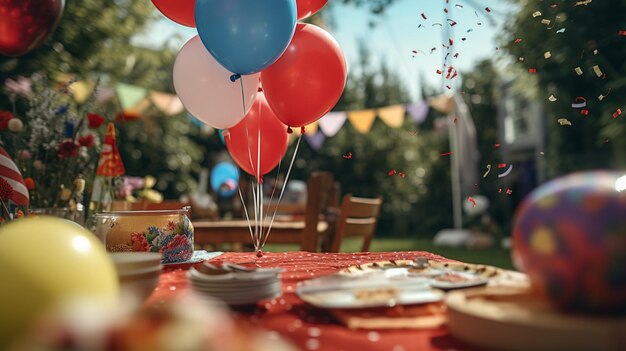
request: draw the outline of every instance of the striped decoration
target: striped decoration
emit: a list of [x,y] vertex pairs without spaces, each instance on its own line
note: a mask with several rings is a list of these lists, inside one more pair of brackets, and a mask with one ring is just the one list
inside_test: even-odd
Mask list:
[[29,193],[25,185],[24,180],[17,166],[4,148],[0,147],[0,177],[7,181],[13,189],[13,194],[10,199],[18,206],[27,206],[29,203]]

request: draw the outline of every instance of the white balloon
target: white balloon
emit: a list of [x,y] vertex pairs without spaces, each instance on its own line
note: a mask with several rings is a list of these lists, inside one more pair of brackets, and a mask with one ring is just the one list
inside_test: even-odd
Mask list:
[[[178,54],[174,64],[173,75],[174,87],[178,96],[187,110],[198,119],[212,127],[219,129],[226,129],[234,126],[245,117],[255,98],[259,87],[260,73],[242,76],[234,82],[231,79],[232,73],[218,63],[206,49],[198,36],[193,36],[182,48]],[[243,82],[243,95],[241,85]]]

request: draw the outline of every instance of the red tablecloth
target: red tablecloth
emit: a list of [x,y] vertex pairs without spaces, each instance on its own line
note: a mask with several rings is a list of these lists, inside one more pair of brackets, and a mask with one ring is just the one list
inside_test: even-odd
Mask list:
[[[350,330],[335,320],[326,311],[307,305],[295,295],[296,284],[303,280],[325,275],[356,264],[388,260],[413,259],[417,256],[425,256],[435,260],[446,260],[445,258],[425,252],[359,253],[324,254],[301,252],[265,253],[264,257],[257,259],[253,253],[225,253],[210,262],[226,262],[241,263],[255,261],[260,267],[281,267],[286,270],[283,274],[283,295],[278,299],[260,302],[255,310],[237,312],[238,317],[249,321],[266,329],[275,331],[303,350],[326,350],[330,351],[349,350],[367,351],[372,350],[400,351],[419,350],[469,350],[467,346],[461,344],[449,337],[445,328],[426,330]],[[187,268],[166,269],[162,274],[159,285],[146,304],[158,304],[166,299],[189,289],[185,274]]]

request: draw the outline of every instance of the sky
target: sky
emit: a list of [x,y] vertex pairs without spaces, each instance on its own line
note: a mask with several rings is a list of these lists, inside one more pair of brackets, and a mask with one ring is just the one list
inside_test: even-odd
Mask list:
[[[436,72],[441,69],[446,50],[441,43],[448,45],[450,35],[446,34],[446,28],[451,30],[454,46],[449,58],[451,64],[459,73],[470,70],[481,59],[497,56],[497,36],[510,8],[505,0],[450,0],[450,9],[449,18],[457,23],[453,26],[446,21],[444,10],[445,0],[397,0],[394,4],[388,7],[382,16],[371,15],[366,8],[362,8],[335,3],[325,11],[330,11],[333,19],[333,25],[330,31],[342,47],[349,68],[358,62],[358,50],[359,42],[364,42],[371,53],[375,67],[379,67],[381,60],[385,60],[389,67],[400,76],[402,82],[409,91],[413,100],[417,101],[420,89],[420,76],[429,86],[445,89],[446,84],[456,88],[461,79],[444,80],[447,70],[441,76]],[[160,46],[166,44],[178,49],[190,38],[198,33],[195,29],[181,26],[163,17],[154,24],[145,34],[135,38],[135,43],[151,46]],[[368,26],[371,21],[377,24],[373,27]],[[452,58],[455,53],[459,54],[457,58]]]

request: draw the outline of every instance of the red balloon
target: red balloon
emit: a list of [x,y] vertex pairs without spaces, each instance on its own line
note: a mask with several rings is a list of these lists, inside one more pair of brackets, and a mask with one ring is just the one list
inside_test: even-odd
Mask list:
[[[229,135],[225,135],[225,142],[228,150],[234,161],[245,171],[254,176],[262,176],[275,168],[286,153],[288,142],[288,135],[286,131],[286,127],[276,116],[269,106],[263,93],[259,92],[250,110],[243,120],[233,127],[229,129]],[[260,133],[260,167],[257,167],[258,163],[258,149],[259,131]]]
[[323,7],[324,7],[328,0],[297,0],[297,11],[298,21],[311,16],[317,12]]
[[159,9],[161,13],[173,21],[182,25],[190,27],[196,27],[195,20],[195,0],[152,0],[153,4]]
[[341,96],[347,80],[347,70],[344,56],[339,45],[331,35],[317,26],[298,23],[293,39],[285,52],[273,65],[261,72],[261,81],[268,103],[274,112],[282,122],[291,127],[297,127],[304,126],[319,119],[333,108]]
[[25,54],[37,47],[47,39],[54,30],[62,15],[64,4],[64,0],[0,0],[0,55],[13,56],[20,56]]

